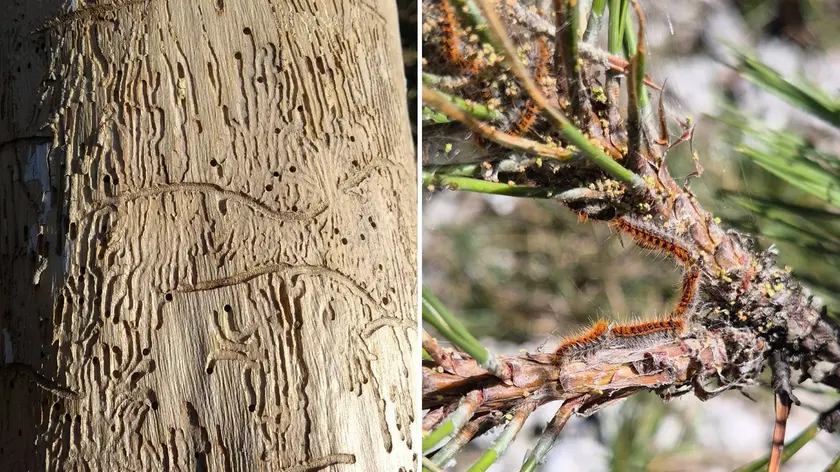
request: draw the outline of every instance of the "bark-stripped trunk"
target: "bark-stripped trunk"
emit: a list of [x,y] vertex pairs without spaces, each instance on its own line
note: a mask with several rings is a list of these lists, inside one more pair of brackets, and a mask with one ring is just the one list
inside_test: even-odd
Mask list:
[[298,0],[100,1],[5,1],[0,30],[0,70],[4,82],[0,99],[0,332],[0,463],[4,470],[412,470],[416,333],[416,186],[394,2]]

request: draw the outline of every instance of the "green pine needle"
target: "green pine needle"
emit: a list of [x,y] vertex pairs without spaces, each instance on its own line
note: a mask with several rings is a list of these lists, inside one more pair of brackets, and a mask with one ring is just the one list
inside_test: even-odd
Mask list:
[[781,76],[778,72],[745,53],[738,50],[734,47],[730,46],[739,61],[736,67],[743,77],[759,86],[812,115],[822,119],[836,127],[840,127],[840,100],[831,97],[826,93],[815,86],[807,83],[795,84]]

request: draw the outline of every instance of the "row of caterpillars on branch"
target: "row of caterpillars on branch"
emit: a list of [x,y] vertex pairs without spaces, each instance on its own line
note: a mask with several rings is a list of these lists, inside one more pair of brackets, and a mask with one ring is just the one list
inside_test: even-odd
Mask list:
[[666,318],[616,325],[600,320],[587,330],[578,335],[566,338],[555,350],[555,354],[561,359],[573,358],[593,353],[603,348],[639,348],[669,339],[676,338],[685,332],[688,324],[688,314],[696,303],[698,296],[698,289],[703,273],[697,256],[688,244],[650,223],[628,216],[622,216],[611,221],[610,225],[620,232],[628,235],[641,247],[664,254],[679,263],[684,269],[679,299],[673,311]]
[[[484,42],[481,36],[470,26],[461,21],[469,12],[458,6],[456,0],[424,0],[423,46],[425,70],[435,74],[442,73],[436,86],[455,94],[471,105],[482,103],[498,117],[485,124],[491,128],[515,138],[530,136],[538,137],[539,141],[562,146],[562,135],[546,120],[541,120],[542,110],[511,75],[491,44]],[[567,77],[554,48],[554,27],[544,12],[532,10],[515,0],[508,2],[499,2],[496,7],[505,20],[508,34],[518,45],[517,52],[550,104],[565,111],[569,107],[568,80],[582,80],[591,91],[587,93],[589,105],[580,121],[589,124],[583,131],[599,138],[607,153],[616,158],[621,158],[626,151],[627,137],[616,108],[618,97],[614,97],[610,108],[604,88],[596,85],[597,80],[584,70],[577,72],[583,76],[577,78]],[[616,72],[625,72],[628,66],[627,60],[598,53],[592,47],[581,43],[581,47],[591,48],[580,57],[583,62],[602,65]],[[473,135],[480,144],[488,144],[483,136]],[[651,82],[652,88],[661,89]]]
[[[470,26],[464,26],[459,19],[460,13],[452,0],[425,0],[424,5],[424,60],[440,57],[440,62],[434,62],[435,66],[441,67],[444,74],[450,73],[439,86],[444,89],[459,89],[460,93],[483,101],[494,110],[506,113],[504,131],[513,136],[522,136],[532,130],[541,113],[540,109],[530,97],[522,97],[522,90],[502,66],[502,58],[495,53],[492,46],[483,42]],[[527,34],[527,38],[519,49],[529,66],[536,82],[550,101],[557,105],[556,83],[550,72],[552,50],[545,36]],[[500,4],[499,9],[506,10],[523,7],[513,4]]]

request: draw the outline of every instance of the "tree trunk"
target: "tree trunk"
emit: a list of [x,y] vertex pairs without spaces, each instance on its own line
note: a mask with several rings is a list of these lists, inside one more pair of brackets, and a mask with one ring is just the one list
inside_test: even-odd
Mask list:
[[415,429],[416,275],[416,179],[394,2],[300,0],[200,1],[151,0],[73,1],[65,14],[60,0],[5,1],[0,40],[0,70],[4,82],[0,102],[0,316],[0,463],[4,470],[334,470],[385,471],[414,470],[411,434]]

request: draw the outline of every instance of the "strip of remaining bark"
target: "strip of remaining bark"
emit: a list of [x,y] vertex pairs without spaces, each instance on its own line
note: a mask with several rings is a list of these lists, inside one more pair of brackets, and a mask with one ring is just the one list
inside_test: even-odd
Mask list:
[[[489,376],[471,359],[455,360],[458,375],[427,367],[423,368],[423,409],[437,408],[455,401],[474,389],[481,388],[483,403],[476,409],[477,413],[498,409],[505,411],[522,400],[536,395],[551,400],[564,400],[588,394],[610,400],[621,398],[641,390],[652,390],[661,394],[680,395],[692,390],[704,400],[728,389],[744,387],[756,382],[768,345],[748,330],[728,329],[716,331],[702,330],[671,342],[635,349],[602,349],[591,355],[565,361],[553,355],[525,355],[501,358],[512,370],[511,385]],[[586,408],[587,414],[598,410],[605,400],[596,400]]]

